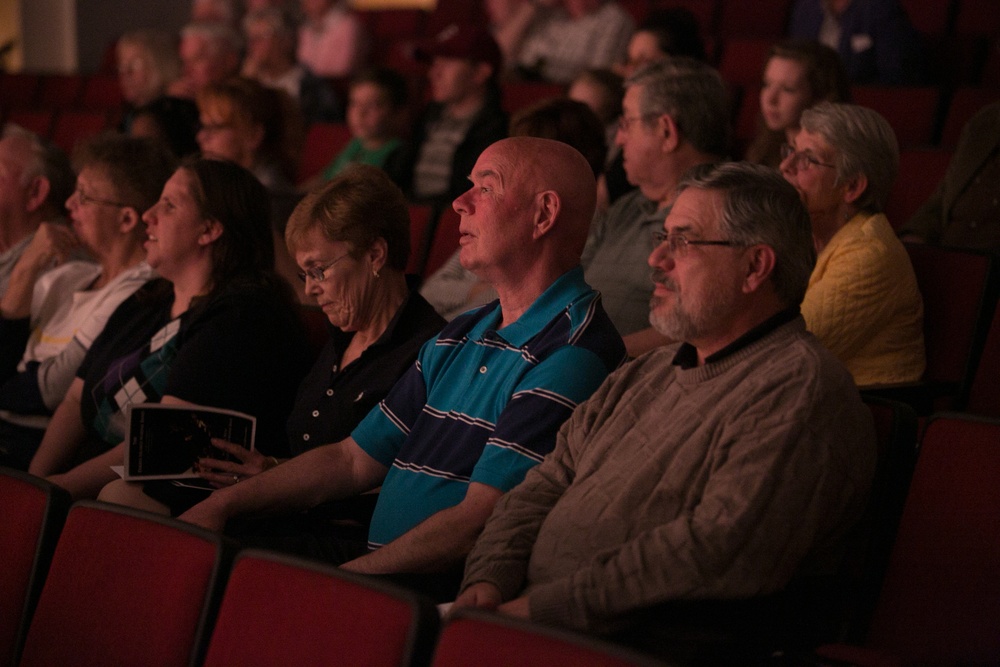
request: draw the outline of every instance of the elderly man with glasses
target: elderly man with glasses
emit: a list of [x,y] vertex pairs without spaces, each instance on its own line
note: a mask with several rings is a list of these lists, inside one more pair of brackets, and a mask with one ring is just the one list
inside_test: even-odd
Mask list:
[[844,366],[807,332],[799,308],[815,258],[809,220],[795,192],[776,171],[747,163],[730,163],[685,180],[648,259],[654,286],[649,319],[661,335],[683,342],[648,353],[613,374],[561,428],[555,450],[500,501],[470,555],[457,607],[484,607],[547,624],[589,632],[611,634],[683,664],[756,664],[756,651],[773,652],[783,633],[809,641],[799,626],[782,626],[770,611],[781,608],[794,590],[830,582],[843,551],[845,540],[864,503],[876,461],[872,420]]
[[726,89],[717,72],[702,62],[680,57],[644,68],[627,80],[616,142],[622,148],[626,175],[636,190],[619,198],[605,214],[596,218],[582,260],[587,281],[602,293],[610,317],[624,338],[630,357],[667,342],[648,326],[647,306],[652,289],[645,271],[645,259],[650,250],[651,233],[660,227],[673,202],[675,188],[686,171],[695,166],[718,161],[728,151],[729,121]]

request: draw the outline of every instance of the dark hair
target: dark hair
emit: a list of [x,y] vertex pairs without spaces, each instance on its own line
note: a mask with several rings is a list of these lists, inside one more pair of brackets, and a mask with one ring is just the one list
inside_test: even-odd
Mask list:
[[692,12],[683,8],[672,8],[653,12],[637,27],[636,32],[650,32],[656,39],[659,50],[671,56],[684,56],[707,62],[706,52],[699,31],[698,21]]
[[[786,39],[776,43],[770,50],[765,66],[774,58],[781,58],[795,61],[804,67],[809,88],[810,102],[809,107],[824,101],[835,102],[850,102],[850,82],[838,52],[814,40],[802,39]],[[785,132],[771,130],[765,126],[758,112],[758,131],[746,152],[748,160],[776,167],[780,162],[780,148],[787,140]]]
[[80,144],[75,151],[73,161],[77,171],[87,167],[100,169],[115,188],[115,198],[137,211],[140,215],[156,203],[166,182],[176,167],[176,160],[163,144],[152,139],[128,136],[115,133],[105,133],[92,138]]
[[396,110],[404,108],[408,104],[409,94],[409,85],[405,77],[395,70],[387,67],[373,67],[363,71],[353,78],[350,84],[351,88],[364,83],[375,85],[387,94],[392,108]]
[[251,172],[233,162],[206,158],[192,158],[184,161],[179,168],[192,176],[193,186],[191,193],[202,217],[220,222],[224,231],[212,247],[212,294],[236,281],[258,282],[273,278],[275,255],[270,219],[270,202],[265,188]]
[[350,165],[328,182],[305,197],[291,214],[285,232],[286,244],[293,253],[301,245],[305,236],[313,229],[319,229],[328,241],[349,243],[352,247],[352,255],[359,257],[381,237],[387,244],[387,266],[400,271],[405,271],[410,251],[409,214],[407,202],[402,192],[382,170],[372,166],[355,163]]
[[595,178],[602,173],[607,154],[604,127],[594,112],[584,103],[566,98],[552,98],[537,103],[520,111],[512,118],[509,128],[509,137],[526,136],[557,140],[567,144],[579,151],[585,158],[593,171]]
[[162,96],[134,110],[132,122],[141,116],[149,117],[158,127],[166,145],[177,158],[184,158],[198,151],[197,135],[200,125],[197,105],[192,100],[168,96]]

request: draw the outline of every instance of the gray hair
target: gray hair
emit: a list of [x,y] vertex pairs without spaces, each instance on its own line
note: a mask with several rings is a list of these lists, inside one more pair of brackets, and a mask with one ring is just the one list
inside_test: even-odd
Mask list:
[[870,213],[884,212],[899,166],[899,152],[897,140],[893,129],[885,118],[872,109],[852,104],[823,102],[803,112],[800,123],[802,128],[811,133],[819,134],[837,153],[834,162],[839,183],[846,182],[859,175],[867,177],[867,187],[855,203],[858,209]]
[[669,115],[688,141],[700,152],[721,157],[728,153],[730,142],[730,101],[728,92],[718,71],[703,62],[687,57],[671,57],[664,61],[651,64],[639,70],[625,82],[625,87],[641,86],[640,110],[643,115]]
[[239,56],[242,52],[244,44],[241,35],[228,24],[216,22],[194,22],[184,26],[181,31],[181,38],[192,37],[203,37],[216,47],[217,52],[232,52]]
[[54,144],[44,140],[35,133],[13,123],[7,123],[3,129],[2,138],[17,138],[27,143],[29,156],[22,168],[19,185],[26,188],[35,177],[43,177],[49,181],[49,191],[45,204],[51,214],[65,215],[64,203],[69,197],[75,185],[75,175],[66,154]]
[[712,168],[698,167],[687,173],[677,188],[678,193],[688,188],[720,192],[724,196],[719,225],[721,235],[741,246],[766,245],[775,250],[776,262],[771,277],[776,294],[788,307],[801,305],[816,261],[810,218],[796,190],[773,168],[746,162],[720,163]]

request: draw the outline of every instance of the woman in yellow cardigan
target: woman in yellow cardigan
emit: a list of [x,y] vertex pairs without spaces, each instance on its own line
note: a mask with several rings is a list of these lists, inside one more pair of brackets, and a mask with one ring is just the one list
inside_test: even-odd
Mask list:
[[882,212],[898,169],[898,148],[894,132],[886,120],[872,109],[848,104],[822,103],[802,113],[801,129],[790,145],[784,148],[781,169],[786,179],[798,190],[812,220],[814,240],[818,256],[801,309],[810,331],[846,365],[859,386],[919,380],[925,368],[922,301],[908,254]]

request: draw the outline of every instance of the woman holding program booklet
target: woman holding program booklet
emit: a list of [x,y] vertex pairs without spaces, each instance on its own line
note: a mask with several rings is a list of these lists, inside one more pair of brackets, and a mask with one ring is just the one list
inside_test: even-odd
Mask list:
[[122,303],[90,349],[64,401],[59,405],[28,471],[67,488],[75,498],[93,497],[118,475],[110,467],[123,465],[123,439],[129,405],[150,402],[203,405],[240,411],[257,417],[257,438],[266,455],[281,456],[288,449],[282,431],[297,384],[308,363],[308,348],[286,284],[273,272],[274,254],[266,190],[248,170],[227,161],[199,159],[183,163],[166,183],[159,201],[142,216],[148,228],[145,243],[148,264],[162,276]]

